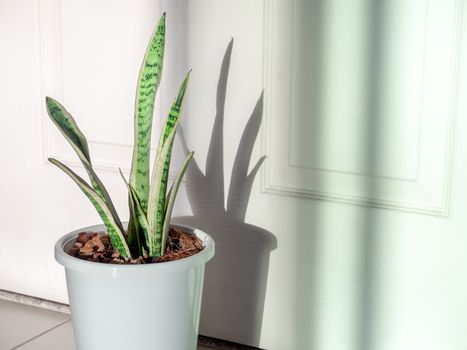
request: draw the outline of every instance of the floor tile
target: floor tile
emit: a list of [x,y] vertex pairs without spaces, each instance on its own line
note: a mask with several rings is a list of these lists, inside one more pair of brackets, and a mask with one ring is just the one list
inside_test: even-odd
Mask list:
[[[69,315],[57,312],[46,310],[32,306],[21,304],[0,299],[0,350],[75,350],[75,346],[72,325]],[[199,345],[198,350],[212,350],[214,349]]]
[[20,347],[16,350],[75,350],[75,347],[73,335],[72,325],[71,320],[34,339]]
[[0,300],[0,350],[9,350],[50,329],[69,319],[69,315],[42,309],[35,307],[2,300]]
[[[72,324],[70,320],[62,325],[31,341],[16,349],[19,350],[75,350],[75,347],[73,335]],[[205,347],[200,346],[197,350],[213,350],[213,349]]]

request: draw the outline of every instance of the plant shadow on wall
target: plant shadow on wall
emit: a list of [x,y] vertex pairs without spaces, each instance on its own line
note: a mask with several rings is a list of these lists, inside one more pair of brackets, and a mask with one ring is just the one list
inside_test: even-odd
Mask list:
[[[206,268],[206,274],[200,326],[200,334],[211,336],[259,347],[270,254],[277,247],[277,240],[273,234],[261,228],[245,222],[245,216],[254,179],[265,158],[261,157],[248,174],[253,147],[261,124],[263,109],[263,93],[259,98],[243,132],[233,166],[226,208],[224,204],[223,133],[224,110],[228,75],[233,44],[233,39],[228,46],[222,62],[219,81],[217,87],[216,114],[206,161],[206,170],[204,175],[194,159],[186,174],[187,193],[193,216],[173,218],[176,223],[192,225],[205,231],[214,238],[216,246],[216,254],[212,262]],[[184,150],[188,152],[182,130],[180,130]]]

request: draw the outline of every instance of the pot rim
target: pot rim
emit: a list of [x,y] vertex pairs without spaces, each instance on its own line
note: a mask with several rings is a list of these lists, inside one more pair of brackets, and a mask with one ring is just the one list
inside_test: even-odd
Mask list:
[[111,277],[138,277],[180,272],[191,269],[200,265],[204,264],[214,256],[215,246],[213,239],[207,234],[199,229],[184,225],[175,224],[171,224],[172,227],[182,230],[187,233],[194,234],[203,241],[204,249],[192,256],[172,261],[147,264],[122,265],[116,264],[108,264],[83,260],[72,256],[65,252],[64,248],[74,240],[80,232],[96,232],[105,231],[105,226],[102,224],[84,227],[77,229],[61,237],[56,243],[54,249],[56,261],[67,269],[91,274],[104,275]]

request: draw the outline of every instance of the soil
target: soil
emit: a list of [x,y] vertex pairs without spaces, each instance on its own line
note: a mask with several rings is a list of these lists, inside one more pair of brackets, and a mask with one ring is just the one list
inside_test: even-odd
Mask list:
[[109,236],[105,233],[81,232],[72,247],[68,253],[72,256],[88,261],[113,264],[143,264],[163,262],[176,260],[191,256],[203,250],[203,244],[201,240],[195,236],[172,228],[169,233],[169,242],[164,255],[154,258],[146,255],[135,258],[127,258],[121,257],[118,251],[114,250],[111,245]]

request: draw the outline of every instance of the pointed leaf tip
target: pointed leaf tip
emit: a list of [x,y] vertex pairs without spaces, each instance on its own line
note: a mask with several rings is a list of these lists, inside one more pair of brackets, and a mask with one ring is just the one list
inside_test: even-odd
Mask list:
[[161,16],[158,24],[157,27],[165,27],[166,21],[166,12],[163,12],[163,14]]

